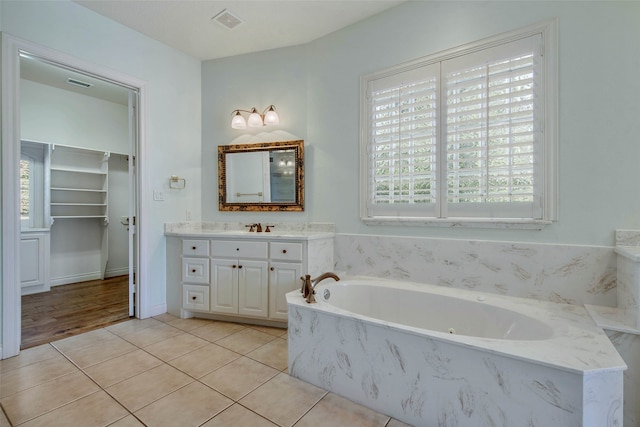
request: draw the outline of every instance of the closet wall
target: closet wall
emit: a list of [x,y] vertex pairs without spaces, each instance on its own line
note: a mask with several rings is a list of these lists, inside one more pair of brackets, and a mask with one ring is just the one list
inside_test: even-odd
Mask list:
[[[104,188],[108,189],[107,210],[108,222],[98,218],[55,219],[50,229],[50,278],[52,286],[80,281],[126,274],[128,270],[127,228],[120,222],[128,213],[128,157],[128,129],[127,106],[21,79],[21,139],[53,144],[52,167],[55,167],[56,150],[63,151],[68,146],[87,150],[77,150],[79,163],[83,163],[83,158],[90,159],[94,153],[99,157],[106,152],[104,168]],[[87,180],[100,180],[100,176],[95,176],[70,173],[70,186],[84,186]],[[64,176],[65,172],[53,171],[51,177],[53,187],[56,174]],[[66,209],[74,210],[70,207],[58,207],[58,211],[64,214]],[[92,208],[82,208],[92,213]],[[52,204],[52,217],[55,208]]]

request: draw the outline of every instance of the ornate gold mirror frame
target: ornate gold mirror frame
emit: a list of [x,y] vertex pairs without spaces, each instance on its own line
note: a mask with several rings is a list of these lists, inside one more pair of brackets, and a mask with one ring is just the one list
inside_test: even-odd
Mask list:
[[[291,141],[248,144],[239,144],[218,146],[218,177],[219,211],[304,211],[304,140]],[[232,195],[228,194],[228,179],[231,179],[229,172],[230,160],[229,154],[248,153],[256,153],[263,152],[268,153],[270,162],[274,162],[272,157],[280,152],[293,152],[293,168],[294,196],[295,200],[279,201],[275,202],[267,201],[256,201],[244,202],[232,201]],[[245,196],[262,196],[262,192],[256,192]],[[236,193],[238,196],[246,194]],[[275,172],[270,172],[271,177]]]

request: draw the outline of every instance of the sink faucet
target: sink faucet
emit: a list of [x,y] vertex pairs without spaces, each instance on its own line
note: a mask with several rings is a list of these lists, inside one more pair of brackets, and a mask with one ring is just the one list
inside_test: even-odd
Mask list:
[[316,302],[314,295],[315,293],[314,287],[318,284],[323,280],[327,278],[332,278],[336,281],[339,281],[340,279],[337,275],[331,272],[326,272],[315,278],[311,280],[311,276],[308,274],[300,278],[303,282],[301,292],[307,303],[312,303]]
[[262,227],[260,223],[256,223],[255,225],[254,223],[254,227],[256,227],[256,232],[263,232]]

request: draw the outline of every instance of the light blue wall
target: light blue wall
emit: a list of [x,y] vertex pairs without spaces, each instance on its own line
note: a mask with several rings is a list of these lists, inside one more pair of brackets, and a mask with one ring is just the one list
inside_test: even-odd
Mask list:
[[[412,1],[303,46],[206,62],[203,66],[203,113],[211,122],[203,125],[203,170],[212,172],[217,168],[206,144],[226,144],[244,133],[230,129],[228,120],[231,109],[256,104],[277,104],[283,120],[280,129],[293,130],[307,141],[312,155],[307,162],[307,216],[310,221],[335,222],[339,233],[349,233],[605,245],[612,245],[615,228],[640,228],[640,192],[636,175],[640,158],[640,81],[637,77],[640,66],[640,2],[500,2],[430,2]],[[540,22],[555,17],[559,18],[559,221],[541,231],[368,226],[360,222],[358,198],[359,79],[361,75],[490,36]],[[203,198],[203,218],[212,220],[223,218],[212,198]],[[248,84],[248,69],[263,69],[275,72],[263,75],[259,84]],[[294,65],[304,75],[292,82],[289,73],[276,73],[279,67],[286,69]],[[291,83],[301,83],[285,93],[273,93],[271,87],[285,87]],[[270,218],[265,212],[260,218]]]
[[[145,178],[150,189],[165,191],[165,202],[150,201],[151,190],[144,195],[151,211],[146,217],[148,247],[143,248],[150,261],[150,305],[152,310],[161,309],[166,302],[165,281],[166,271],[164,223],[184,220],[188,209],[192,212],[194,220],[199,220],[201,188],[201,145],[201,94],[200,61],[99,15],[71,1],[0,1],[1,17],[0,30],[4,33],[74,56],[85,62],[105,67],[146,82],[148,90],[146,123],[147,161],[150,167]],[[187,186],[185,190],[168,190],[169,178],[173,174],[186,178]]]

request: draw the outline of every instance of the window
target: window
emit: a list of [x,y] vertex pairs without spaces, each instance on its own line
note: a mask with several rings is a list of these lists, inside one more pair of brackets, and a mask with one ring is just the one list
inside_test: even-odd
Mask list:
[[487,40],[367,76],[362,79],[363,106],[362,110],[361,197],[362,216],[365,221],[422,221],[448,223],[464,222],[541,224],[555,219],[555,103],[552,98],[555,94],[555,52],[551,48],[552,24],[542,26]]
[[30,183],[31,169],[31,163],[28,159],[22,158],[20,161],[20,214],[21,222],[28,224],[30,216],[30,204],[31,206],[30,196],[32,192]]
[[44,211],[45,205],[44,200],[45,196],[44,191],[44,164],[46,154],[44,144],[27,141],[21,141],[21,147],[20,170],[20,215],[22,228],[39,228],[44,227]]

